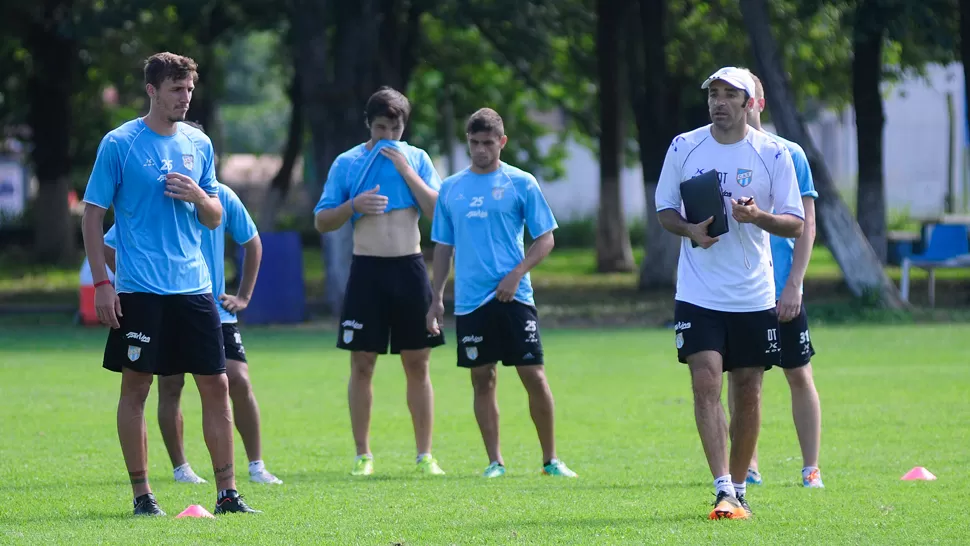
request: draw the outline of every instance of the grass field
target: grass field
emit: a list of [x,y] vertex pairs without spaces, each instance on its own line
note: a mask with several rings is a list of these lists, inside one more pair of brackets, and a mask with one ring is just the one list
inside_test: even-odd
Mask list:
[[[800,456],[792,425],[785,382],[778,369],[766,376],[760,449],[765,486],[749,489],[754,521],[707,521],[713,488],[694,425],[687,371],[673,359],[673,336],[669,330],[547,331],[544,336],[550,380],[557,400],[559,454],[581,477],[565,482],[539,476],[540,454],[521,385],[510,370],[500,370],[503,451],[510,473],[488,482],[478,476],[487,463],[472,412],[468,374],[454,367],[453,339],[433,355],[433,379],[437,395],[435,454],[449,475],[437,478],[413,475],[413,442],[400,365],[383,358],[375,380],[375,406],[372,436],[378,474],[371,478],[350,478],[353,448],[346,405],[347,356],[333,348],[333,332],[308,329],[254,329],[244,332],[263,419],[264,459],[285,485],[264,487],[240,481],[241,493],[264,514],[204,520],[175,520],[174,515],[192,503],[214,508],[213,486],[174,484],[154,416],[155,394],[149,400],[150,477],[167,518],[150,520],[131,518],[131,498],[114,424],[119,377],[100,369],[103,330],[3,328],[0,335],[0,543],[251,544],[634,544],[966,544],[970,539],[966,510],[970,495],[966,482],[970,451],[970,371],[967,346],[970,324],[920,326],[815,328],[816,377],[823,405],[823,491],[800,488]],[[186,451],[199,474],[212,477],[202,438],[197,391],[186,388]],[[899,477],[916,465],[926,466],[940,478],[932,482],[902,482]],[[245,458],[237,435],[236,468],[245,468]]]
[[[31,265],[25,256],[0,256],[0,304],[50,303],[72,303],[76,300],[79,281],[78,271],[80,266],[65,268],[51,268]],[[638,276],[637,272],[605,274],[596,273],[596,258],[594,249],[574,248],[558,248],[532,272],[533,281],[537,289],[548,289],[572,292],[581,291],[597,293],[605,290],[635,293]],[[846,293],[841,284],[842,274],[830,251],[818,245],[814,251],[806,276],[806,283],[827,293],[834,287],[844,299]],[[966,298],[967,287],[970,282],[970,269],[942,269],[937,273],[939,306],[947,306],[948,294],[955,294],[961,302]],[[318,248],[305,248],[302,256],[307,293],[310,298],[322,298],[324,273],[322,259]],[[927,272],[914,268],[911,276],[913,283],[912,290],[914,302],[921,303],[925,296]],[[901,274],[900,267],[890,266],[885,269],[889,277],[898,285]],[[643,248],[634,248],[634,257],[638,265],[643,262]],[[234,278],[234,265],[227,261],[227,278]]]

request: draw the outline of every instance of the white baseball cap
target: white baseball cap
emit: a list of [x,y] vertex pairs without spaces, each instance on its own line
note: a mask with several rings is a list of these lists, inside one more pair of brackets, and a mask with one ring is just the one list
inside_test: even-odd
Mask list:
[[706,90],[714,80],[720,80],[738,89],[746,91],[751,98],[756,97],[756,84],[748,71],[737,67],[730,66],[721,68],[704,81],[701,88]]

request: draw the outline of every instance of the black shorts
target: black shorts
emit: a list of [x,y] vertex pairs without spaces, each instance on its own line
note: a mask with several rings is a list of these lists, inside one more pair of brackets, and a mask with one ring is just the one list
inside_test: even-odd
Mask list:
[[426,317],[432,298],[432,292],[423,256],[417,255],[393,257],[353,256],[338,332],[337,347],[345,350],[387,354],[389,341],[391,354],[398,354],[403,350],[418,350],[436,347],[444,344],[443,334],[434,335],[427,332]]
[[247,363],[245,349],[242,342],[241,334],[236,323],[223,323],[222,328],[224,343],[224,352],[226,360],[232,360]]
[[802,367],[810,363],[812,358],[816,354],[810,338],[808,320],[805,307],[803,304],[798,315],[788,323],[780,323],[780,336],[782,353],[780,367],[787,369],[794,369]]
[[680,363],[686,363],[688,356],[703,351],[715,351],[721,354],[723,359],[723,371],[730,371],[737,368],[758,367],[768,369],[781,363],[781,343],[779,337],[779,325],[775,308],[753,312],[728,312],[711,310],[681,301],[675,301],[675,343]]
[[506,366],[544,365],[543,351],[539,329],[537,311],[534,307],[515,301],[504,303],[494,299],[468,314],[456,316],[456,330],[458,342],[458,366],[472,368],[495,363],[501,361]]
[[225,373],[225,359],[221,321],[212,295],[161,295],[145,293],[123,293],[119,295],[123,315],[119,318],[120,329],[110,329],[104,353],[103,368],[120,373],[123,368],[158,375],[172,375],[184,373],[203,375],[215,375]]

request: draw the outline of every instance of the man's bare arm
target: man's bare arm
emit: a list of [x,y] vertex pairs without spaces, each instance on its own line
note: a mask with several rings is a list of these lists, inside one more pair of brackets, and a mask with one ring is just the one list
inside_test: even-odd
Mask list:
[[811,256],[816,236],[815,202],[813,197],[804,197],[802,198],[805,215],[804,227],[800,236],[796,239],[793,252],[793,262],[787,283],[799,289],[803,282]]
[[249,241],[242,245],[245,252],[237,296],[247,301],[251,299],[255,286],[261,261],[262,253],[262,247],[261,240],[258,234]]
[[433,189],[411,168],[403,177],[419,204],[422,214],[429,218],[433,218],[436,204],[439,192]]
[[761,211],[754,220],[753,223],[762,229],[770,233],[781,237],[790,238],[797,238],[801,237],[804,227],[804,220],[794,215],[785,213],[781,214],[775,214]]
[[440,243],[437,243],[434,252],[432,271],[433,279],[433,297],[439,301],[443,300],[445,287],[450,274],[452,261],[454,254],[454,246]]
[[215,229],[222,223],[223,209],[218,196],[210,195],[208,197],[197,204],[197,213],[199,221],[205,226],[210,229]]
[[349,200],[334,208],[322,210],[316,213],[314,220],[315,227],[318,232],[323,233],[334,231],[338,229],[342,226],[350,219],[353,214],[351,206],[352,200]]
[[92,273],[92,277],[95,284],[109,279],[105,270],[106,264],[103,224],[106,209],[87,203],[82,218],[82,234],[85,250]]

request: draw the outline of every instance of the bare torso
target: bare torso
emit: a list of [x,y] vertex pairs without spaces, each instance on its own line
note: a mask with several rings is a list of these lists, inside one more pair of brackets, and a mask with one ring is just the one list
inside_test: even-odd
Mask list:
[[420,253],[420,234],[418,226],[419,211],[414,207],[403,209],[397,209],[384,214],[362,216],[355,224],[354,231],[354,254],[366,256],[395,257],[412,255]]

